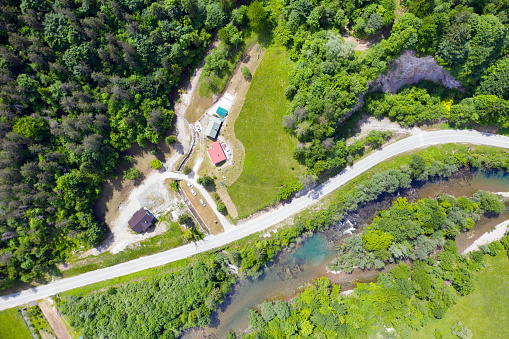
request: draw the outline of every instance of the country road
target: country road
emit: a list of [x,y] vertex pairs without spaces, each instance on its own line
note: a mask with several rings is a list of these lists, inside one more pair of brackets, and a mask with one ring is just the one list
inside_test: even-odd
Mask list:
[[[268,228],[282,221],[312,204],[374,166],[394,156],[419,148],[438,144],[463,143],[492,146],[509,149],[509,137],[471,131],[446,130],[442,131],[427,132],[398,141],[373,153],[312,190],[307,194],[295,199],[272,212],[266,213],[238,227],[225,227],[225,232],[216,236],[210,235],[200,242],[187,245],[113,266],[97,270],[80,275],[55,281],[51,283],[9,295],[0,298],[0,310],[17,306],[33,300],[41,299],[56,294],[79,287],[159,266],[188,257],[200,252],[204,252],[227,244]],[[188,179],[185,175],[169,172],[160,173],[161,179],[168,178]],[[210,196],[206,194],[207,201],[211,206],[215,206]],[[205,190],[197,185],[201,192]]]

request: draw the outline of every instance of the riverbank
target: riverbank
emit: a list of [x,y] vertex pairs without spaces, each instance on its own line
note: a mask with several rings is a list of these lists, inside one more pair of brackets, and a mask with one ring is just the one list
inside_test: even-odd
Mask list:
[[494,227],[494,229],[485,233],[471,244],[470,246],[465,249],[462,253],[463,254],[478,250],[482,246],[500,240],[506,233],[509,226],[509,220],[507,220]]

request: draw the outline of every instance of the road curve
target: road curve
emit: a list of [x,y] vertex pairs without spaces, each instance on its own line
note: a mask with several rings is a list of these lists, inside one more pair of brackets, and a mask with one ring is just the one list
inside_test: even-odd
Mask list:
[[[371,154],[315,188],[307,194],[295,199],[276,210],[265,214],[231,230],[215,236],[208,236],[200,242],[189,244],[173,249],[133,260],[120,264],[52,282],[48,284],[5,296],[0,297],[0,310],[18,306],[31,301],[43,298],[76,288],[166,264],[175,261],[222,246],[268,228],[280,222],[310,205],[374,166],[394,156],[416,149],[433,145],[453,143],[464,143],[499,147],[509,149],[509,137],[472,131],[447,130],[441,131],[427,132],[398,141]],[[166,177],[174,176],[176,174],[160,174]]]

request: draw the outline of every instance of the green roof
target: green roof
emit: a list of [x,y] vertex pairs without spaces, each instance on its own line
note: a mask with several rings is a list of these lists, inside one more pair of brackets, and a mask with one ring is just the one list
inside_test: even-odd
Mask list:
[[227,115],[228,111],[225,109],[221,107],[218,107],[216,111],[216,114],[221,115],[219,116],[225,117]]
[[209,123],[206,129],[205,134],[209,137],[213,139],[216,139],[220,129],[222,122],[222,121],[214,117],[210,117],[209,119]]

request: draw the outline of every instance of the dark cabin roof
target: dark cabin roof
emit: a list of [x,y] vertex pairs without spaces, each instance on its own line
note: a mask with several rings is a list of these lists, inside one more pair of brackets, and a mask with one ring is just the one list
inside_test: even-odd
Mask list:
[[140,210],[135,213],[128,223],[131,229],[136,232],[139,233],[143,232],[151,226],[154,219],[154,218],[145,208],[141,208]]

